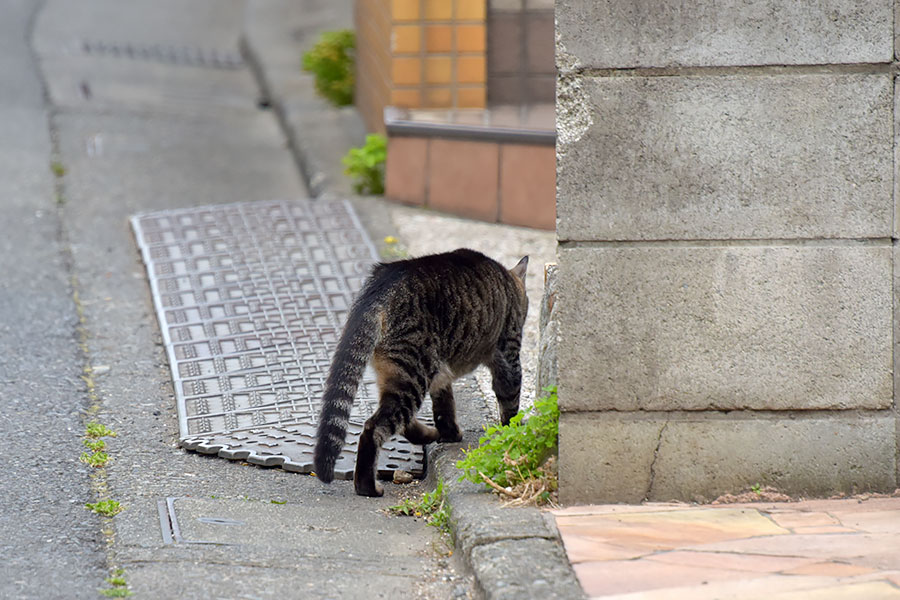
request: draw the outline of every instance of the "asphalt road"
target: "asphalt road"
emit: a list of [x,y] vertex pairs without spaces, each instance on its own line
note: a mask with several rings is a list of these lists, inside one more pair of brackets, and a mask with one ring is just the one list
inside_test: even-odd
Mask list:
[[[358,498],[347,481],[326,487],[313,478],[180,451],[170,377],[142,265],[127,220],[133,213],[166,208],[308,195],[274,115],[258,105],[260,91],[249,66],[201,64],[198,54],[238,57],[245,6],[240,0],[48,0],[0,0],[0,261],[0,451],[7,460],[0,479],[0,598],[96,598],[111,570],[120,568],[137,598],[320,598],[467,597],[471,587],[442,554],[438,534],[421,523],[384,514],[409,489],[389,485],[384,499]],[[113,462],[97,472],[78,461],[86,421],[99,420],[119,433],[108,441]],[[166,543],[158,509],[170,498],[185,540],[215,543]],[[109,521],[82,508],[100,494],[120,501],[127,509]],[[172,49],[176,58],[159,60],[159,49]],[[59,178],[50,168],[55,160],[65,171]],[[94,370],[88,385],[82,378],[85,368]]]

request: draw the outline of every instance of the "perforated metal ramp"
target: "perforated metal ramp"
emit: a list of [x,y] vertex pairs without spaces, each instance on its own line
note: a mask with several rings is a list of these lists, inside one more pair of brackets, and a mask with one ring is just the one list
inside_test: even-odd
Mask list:
[[[316,423],[331,355],[353,299],[377,256],[348,201],[319,199],[244,203],[147,213],[132,217],[132,225],[147,269],[150,286],[174,381],[182,448],[301,473],[311,472]],[[352,479],[358,437],[364,422],[378,405],[373,373],[367,370],[355,400],[347,442],[335,470],[335,478]],[[379,458],[379,477],[390,478],[398,468],[424,477],[424,456],[422,448],[397,435],[384,445]],[[429,402],[419,414],[423,421],[432,422]]]

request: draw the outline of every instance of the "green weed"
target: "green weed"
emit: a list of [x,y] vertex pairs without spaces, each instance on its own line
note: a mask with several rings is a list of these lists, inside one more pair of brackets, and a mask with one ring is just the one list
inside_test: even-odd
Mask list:
[[96,439],[103,437],[116,437],[117,433],[107,427],[106,426],[96,422],[91,422],[86,425],[86,437]]
[[53,161],[50,165],[51,170],[56,177],[60,178],[64,176],[66,172],[66,170],[64,166],[61,162],[57,161]]
[[384,193],[384,186],[385,166],[387,151],[387,140],[382,134],[368,134],[363,146],[351,148],[342,160],[345,174],[355,178],[354,189],[358,194],[373,195],[379,195]]
[[388,507],[389,513],[394,515],[409,516],[424,518],[426,523],[437,528],[446,534],[450,535],[450,513],[446,502],[442,481],[434,491],[425,493],[418,499],[405,498],[401,504]]
[[124,569],[116,569],[113,573],[111,577],[106,578],[105,580],[112,588],[100,589],[99,592],[106,597],[127,597],[132,595],[132,592],[128,589],[128,585],[125,577],[125,573]]
[[527,415],[521,411],[513,417],[508,425],[497,425],[486,428],[485,433],[480,439],[478,447],[465,451],[465,458],[457,462],[456,466],[464,472],[460,478],[484,485],[507,497],[527,503],[532,502],[540,504],[549,502],[557,488],[554,457],[558,443],[559,412],[556,388],[546,388],[547,395],[535,402],[531,414]]
[[302,63],[303,69],[314,74],[316,92],[336,106],[344,106],[353,104],[355,79],[355,33],[350,29],[323,32],[314,47],[302,55]]
[[83,439],[83,445],[93,452],[98,452],[106,450],[106,445],[104,441],[100,439],[89,439]]
[[86,503],[84,508],[91,510],[91,511],[104,516],[111,517],[123,511],[124,507],[117,501],[109,499],[105,499],[94,503]]
[[80,461],[95,468],[105,467],[109,461],[109,456],[106,452],[98,451],[90,453],[85,452],[81,454]]

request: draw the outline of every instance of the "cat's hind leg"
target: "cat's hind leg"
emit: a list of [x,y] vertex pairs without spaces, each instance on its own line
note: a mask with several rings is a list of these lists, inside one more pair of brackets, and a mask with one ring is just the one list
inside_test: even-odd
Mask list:
[[[424,392],[423,387],[411,376],[405,373],[402,368],[378,369],[385,364],[376,364],[379,377],[380,398],[378,409],[366,422],[359,439],[354,484],[356,493],[365,496],[383,496],[383,487],[376,482],[376,470],[379,451],[384,442],[397,432],[405,432],[412,443],[426,443],[437,438],[437,431],[416,421],[414,415],[421,405]],[[418,441],[411,439],[418,433],[423,438],[432,438],[425,441]]]
[[447,384],[437,389],[432,385],[431,394],[435,423],[439,436],[440,441],[454,443],[462,440],[462,434],[456,421],[455,402],[451,384]]

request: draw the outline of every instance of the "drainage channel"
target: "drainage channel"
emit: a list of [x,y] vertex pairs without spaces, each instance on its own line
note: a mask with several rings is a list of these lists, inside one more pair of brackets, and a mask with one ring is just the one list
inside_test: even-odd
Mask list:
[[[320,199],[253,202],[146,213],[133,216],[131,222],[143,259],[174,382],[181,447],[199,452],[300,473],[310,473],[321,395],[332,355],[350,306],[377,255],[347,200]],[[365,420],[378,405],[374,374],[368,368],[357,392],[345,446],[335,468],[335,478],[352,479],[357,443]],[[379,457],[378,476],[389,480],[397,469],[425,477],[424,449],[397,435],[385,444]],[[430,400],[419,414],[424,421],[431,422]]]

